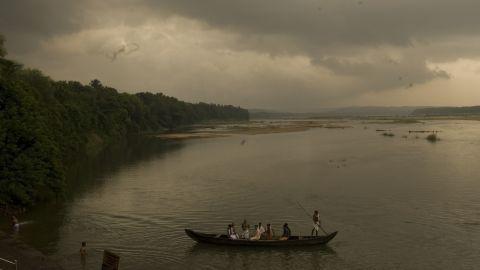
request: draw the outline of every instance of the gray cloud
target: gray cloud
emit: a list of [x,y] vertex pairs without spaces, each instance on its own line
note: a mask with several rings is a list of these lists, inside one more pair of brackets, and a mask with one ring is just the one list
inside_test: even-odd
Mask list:
[[[145,0],[151,7],[157,7],[161,14],[173,13],[205,21],[211,25],[229,30],[250,34],[286,36],[292,37],[307,44],[326,46],[347,44],[364,45],[390,44],[404,46],[408,46],[413,39],[421,39],[438,36],[468,34],[480,34],[477,26],[480,22],[477,12],[480,8],[480,2],[472,0],[424,0],[420,1],[412,0],[393,1],[375,0],[363,1],[362,6],[353,0],[265,0],[261,1],[249,0],[224,1],[218,0],[191,1],[187,0],[165,0],[161,1]],[[318,6],[322,7],[322,12],[318,13]]]
[[9,43],[9,50],[14,53],[21,53],[38,48],[40,42],[45,39],[56,35],[74,32],[80,30],[84,25],[82,4],[80,1],[48,0],[44,1],[32,0],[19,0],[17,1],[2,1],[0,5],[0,32],[6,36]]
[[342,76],[349,76],[358,78],[363,87],[374,91],[394,89],[399,87],[406,86],[410,88],[415,84],[421,84],[437,78],[442,79],[449,79],[450,75],[446,71],[439,69],[429,69],[425,59],[421,56],[409,56],[401,61],[397,61],[387,58],[369,62],[361,61],[355,61],[343,60],[333,57],[328,57],[320,59],[315,59],[311,61],[315,64],[324,66],[335,73]]
[[[480,2],[472,0],[400,0],[396,1],[374,0],[201,0],[108,0],[102,1],[22,0],[4,2],[0,11],[0,32],[6,36],[10,55],[42,69],[60,79],[66,78],[85,80],[89,77],[103,75],[115,86],[126,90],[144,87],[166,89],[170,94],[193,100],[219,101],[253,107],[259,106],[295,109],[306,103],[309,108],[351,101],[364,94],[391,92],[397,89],[412,91],[433,82],[451,79],[451,74],[441,65],[464,59],[479,59],[480,21]],[[113,62],[118,56],[133,53],[119,61],[114,69],[102,65],[102,54]],[[125,73],[142,78],[142,84],[136,86],[123,79]],[[72,66],[72,74],[66,72],[61,66]],[[142,50],[138,52],[138,44],[142,44]]]
[[[317,61],[322,58],[335,59],[335,56],[356,55],[363,53],[363,49],[387,45],[402,48],[410,48],[416,45],[424,45],[439,39],[454,38],[461,36],[480,36],[480,17],[475,14],[480,8],[480,2],[469,0],[425,0],[421,1],[411,0],[394,1],[374,0],[363,1],[345,0],[323,0],[319,1],[305,0],[270,0],[258,1],[254,0],[224,1],[213,0],[199,1],[177,0],[153,1],[145,0],[149,5],[157,7],[161,15],[176,14],[197,19],[222,29],[242,33],[242,38],[234,47],[238,49],[257,50],[275,55],[288,54],[302,54],[312,58],[312,63],[324,65],[334,71],[344,72],[346,68],[345,63],[341,69],[327,63],[330,61]],[[416,57],[410,60],[418,65],[413,71],[420,71],[413,82],[422,83],[435,78],[449,78],[445,72],[430,72],[425,64],[429,59],[440,58],[449,60],[461,57],[470,51],[460,51],[451,48],[443,54],[430,55],[426,54],[421,56],[422,60],[418,62]],[[365,74],[375,70],[374,65],[349,65],[349,73]],[[381,71],[390,70],[395,73],[399,71],[384,67],[383,63],[376,63],[376,69]],[[470,48],[475,54],[480,55],[478,48]]]
[[243,34],[244,42],[238,44],[239,48],[270,51],[274,53],[308,53],[315,54],[343,49],[353,46],[376,46],[385,44],[399,46],[411,46],[413,40],[423,41],[439,37],[465,35],[480,35],[480,30],[477,26],[480,22],[477,12],[480,8],[480,2],[472,0],[425,0],[421,1],[409,0],[395,1],[373,0],[363,1],[360,6],[356,0],[234,0],[230,1],[214,0],[193,1],[189,0],[142,0],[136,1],[122,0],[116,1],[106,0],[102,6],[91,1],[51,0],[40,1],[30,0],[4,2],[0,13],[1,31],[10,36],[16,33],[40,36],[48,36],[74,31],[95,23],[105,23],[106,19],[101,19],[102,15],[109,17],[114,12],[121,13],[122,23],[137,24],[152,17],[160,18],[174,15],[178,15],[203,21],[214,27]]

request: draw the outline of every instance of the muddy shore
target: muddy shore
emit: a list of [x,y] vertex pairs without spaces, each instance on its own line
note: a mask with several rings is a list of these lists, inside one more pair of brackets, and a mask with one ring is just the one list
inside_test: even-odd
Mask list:
[[300,132],[315,128],[340,129],[351,128],[351,126],[342,125],[344,121],[338,120],[333,121],[329,120],[281,120],[259,121],[258,120],[245,123],[227,124],[193,125],[191,129],[178,132],[155,134],[153,136],[164,139],[176,139],[181,140],[186,139],[207,138],[222,137],[236,135],[252,135],[278,133]]

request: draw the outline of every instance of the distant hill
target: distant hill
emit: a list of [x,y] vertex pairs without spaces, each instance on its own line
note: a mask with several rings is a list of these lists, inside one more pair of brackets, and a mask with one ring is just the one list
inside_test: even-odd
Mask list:
[[282,112],[269,110],[255,109],[249,109],[250,118],[253,119],[302,119],[315,117],[318,114],[312,113],[302,113]]
[[425,108],[426,107],[410,106],[393,107],[371,106],[365,106],[361,107],[353,107],[331,108],[326,108],[322,109],[317,112],[307,113],[299,113],[283,112],[255,109],[248,110],[252,119],[301,119],[310,118],[333,117],[357,117],[380,116],[394,117],[395,116],[406,116],[410,115],[416,110]]
[[437,107],[421,108],[417,109],[412,112],[412,115],[419,116],[445,116],[468,115],[480,115],[480,106],[471,106],[469,107]]
[[391,107],[377,106],[366,106],[362,107],[350,107],[338,108],[322,113],[323,114],[329,116],[408,116],[414,111],[421,108],[425,108],[426,107],[410,106]]

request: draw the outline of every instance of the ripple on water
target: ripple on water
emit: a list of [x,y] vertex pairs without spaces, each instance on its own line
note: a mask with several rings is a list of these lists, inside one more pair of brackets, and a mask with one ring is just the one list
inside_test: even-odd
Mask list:
[[[351,123],[356,128],[341,130],[313,129],[305,132],[284,134],[268,134],[249,137],[248,144],[239,148],[239,137],[185,141],[180,148],[168,149],[165,153],[99,172],[95,179],[89,179],[92,185],[74,196],[68,206],[59,213],[40,216],[28,225],[31,235],[49,235],[39,240],[32,236],[32,241],[54,253],[67,269],[82,269],[78,259],[79,242],[86,240],[90,251],[86,269],[98,269],[102,249],[111,249],[121,255],[121,269],[414,269],[471,269],[480,264],[478,254],[480,250],[479,182],[480,168],[475,162],[480,160],[480,151],[471,145],[476,145],[480,136],[479,124],[461,121],[457,124],[427,121],[421,129],[442,130],[442,141],[432,145],[423,140],[394,138],[386,141],[373,131],[386,125]],[[205,246],[196,244],[183,233],[186,227],[208,232],[225,232],[227,223],[235,222],[238,227],[245,217],[251,225],[260,222],[273,224],[275,230],[279,233],[284,222],[288,222],[294,234],[308,234],[311,229],[310,216],[297,206],[298,200],[309,212],[319,208],[324,229],[341,231],[327,250],[322,248],[286,250],[244,249]],[[346,158],[347,167],[328,166],[330,160],[338,161]],[[397,133],[408,132],[409,126],[388,125]],[[370,125],[370,129],[364,130],[363,125]],[[465,132],[457,132],[461,126]]]

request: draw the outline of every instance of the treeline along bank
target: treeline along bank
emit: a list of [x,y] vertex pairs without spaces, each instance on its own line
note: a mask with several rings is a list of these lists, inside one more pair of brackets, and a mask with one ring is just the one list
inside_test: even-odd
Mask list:
[[158,93],[139,93],[135,94],[119,93],[116,89],[102,85],[100,81],[94,79],[88,86],[75,81],[55,81],[44,75],[38,70],[26,68],[16,62],[5,58],[4,40],[0,35],[0,206],[28,207],[38,202],[59,199],[65,186],[65,169],[79,155],[89,154],[129,136],[174,129],[178,127],[210,120],[228,121],[249,120],[248,110],[233,106],[201,103],[189,103]]

